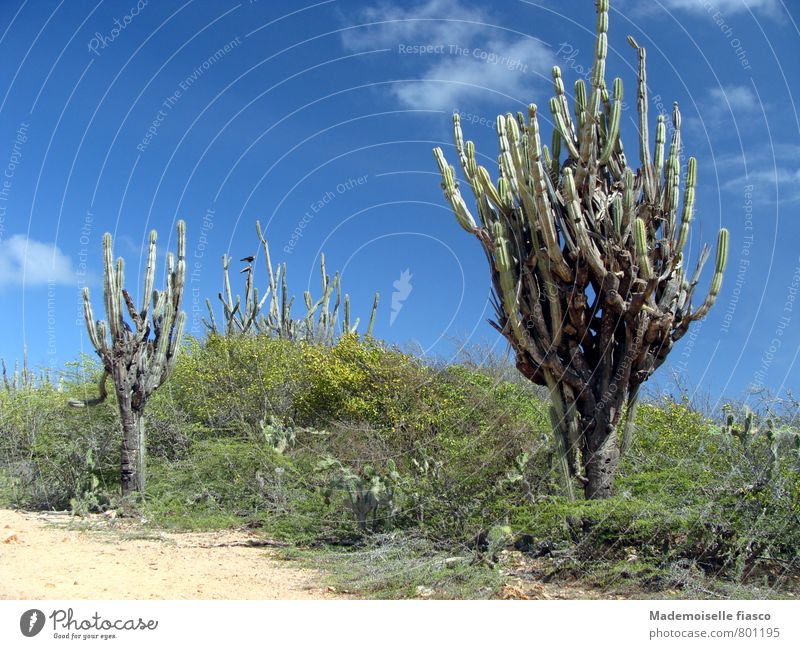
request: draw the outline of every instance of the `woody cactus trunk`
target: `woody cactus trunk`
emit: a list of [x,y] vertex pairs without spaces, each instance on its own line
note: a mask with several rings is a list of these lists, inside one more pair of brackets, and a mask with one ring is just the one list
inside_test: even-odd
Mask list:
[[681,118],[677,103],[673,109],[671,142],[666,157],[667,127],[665,116],[658,115],[653,153],[650,147],[645,50],[631,36],[627,39],[638,55],[639,169],[630,168],[620,137],[623,81],[615,78],[610,95],[605,82],[609,1],[598,0],[596,46],[590,88],[580,79],[575,85],[573,119],[559,68],[553,68],[555,95],[550,102],[554,128],[551,148],[542,145],[537,105],[529,105],[527,118],[521,113],[497,117],[497,134],[500,142],[499,181],[494,185],[486,168],[477,164],[474,143],[464,142],[458,114],[455,118],[455,148],[464,173],[476,199],[479,222],[472,215],[440,147],[433,150],[443,178],[442,187],[460,225],[478,238],[489,261],[497,320],[491,323],[508,339],[516,355],[517,369],[530,380],[550,389],[552,426],[563,446],[562,462],[570,495],[574,479],[583,484],[585,497],[595,499],[610,497],[620,455],[630,441],[631,423],[640,386],[661,364],[692,323],[706,316],[719,292],[726,263],[728,232],[719,231],[714,272],[706,299],[696,310],[691,299],[710,251],[704,245],[693,273],[687,271],[686,246],[694,212],[697,171],[696,159],[688,158],[682,204],[679,210],[682,167]]
[[[120,476],[123,497],[145,491],[145,406],[152,393],[167,380],[174,366],[186,316],[180,309],[185,280],[185,223],[179,220],[177,227],[178,248],[177,265],[171,252],[166,256],[167,282],[165,290],[153,290],[156,267],[156,230],[150,232],[148,256],[141,302],[138,309],[124,285],[124,260],[120,257],[114,263],[111,234],[106,233],[103,240],[104,260],[104,301],[108,322],[94,319],[88,287],[83,290],[85,318],[89,337],[103,365],[104,371],[99,384],[99,397],[85,401],[71,400],[70,405],[81,407],[97,405],[107,398],[106,381],[110,377],[113,383],[122,425],[121,469]],[[123,307],[127,311],[133,326],[124,320]]]

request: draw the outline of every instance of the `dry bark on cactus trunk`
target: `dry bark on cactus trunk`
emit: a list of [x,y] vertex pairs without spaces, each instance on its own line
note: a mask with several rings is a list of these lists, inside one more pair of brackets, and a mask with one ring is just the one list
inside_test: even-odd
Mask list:
[[[108,321],[95,321],[88,289],[84,289],[84,312],[89,338],[102,362],[104,371],[99,384],[99,397],[84,401],[72,400],[69,404],[78,407],[93,406],[103,402],[107,396],[106,381],[112,378],[122,426],[120,478],[123,497],[145,491],[145,406],[152,393],[168,379],[176,360],[186,314],[180,310],[185,281],[185,223],[179,220],[177,228],[178,249],[177,266],[171,252],[167,256],[167,284],[163,291],[153,291],[156,262],[156,231],[151,231],[141,307],[137,309],[129,293],[124,287],[124,263],[121,257],[114,263],[111,234],[104,235],[104,302]],[[123,319],[123,302],[133,326]]]
[[573,120],[559,67],[553,69],[555,95],[549,103],[555,125],[551,149],[541,143],[537,105],[529,105],[527,121],[522,113],[497,117],[497,132],[500,144],[498,184],[493,183],[487,170],[477,164],[474,144],[463,140],[458,114],[454,115],[456,153],[477,202],[479,223],[472,215],[440,147],[433,150],[443,177],[442,187],[460,225],[479,239],[490,265],[497,318],[493,324],[515,349],[518,369],[531,381],[548,387],[551,398],[551,420],[563,448],[562,461],[570,494],[574,478],[582,484],[586,498],[610,497],[620,454],[630,442],[632,420],[640,387],[661,364],[692,322],[705,316],[717,298],[727,258],[727,230],[720,230],[714,272],[708,295],[699,309],[692,310],[692,296],[709,251],[704,245],[694,272],[689,276],[684,252],[694,211],[697,161],[688,159],[682,210],[679,206],[682,143],[680,113],[676,103],[672,118],[674,128],[669,153],[665,159],[667,132],[664,116],[659,116],[652,156],[649,138],[645,49],[628,37],[638,56],[639,170],[630,169],[620,137],[623,83],[615,78],[611,97],[605,78],[609,0],[597,0],[597,39],[589,94],[582,79],[576,83]]
[[145,443],[145,422],[143,410],[135,410],[130,403],[120,404],[121,422],[123,435],[121,450],[121,466],[120,473],[121,489],[123,496],[138,493],[144,493],[146,484],[145,463],[146,450]]

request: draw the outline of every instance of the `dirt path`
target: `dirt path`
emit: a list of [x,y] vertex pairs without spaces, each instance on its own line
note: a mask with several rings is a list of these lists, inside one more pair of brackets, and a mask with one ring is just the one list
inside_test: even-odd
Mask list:
[[99,518],[91,519],[89,530],[70,529],[73,518],[62,514],[38,514],[0,510],[0,599],[310,599],[329,598],[333,595],[325,589],[320,575],[285,564],[276,559],[273,549],[245,545],[259,540],[256,536],[242,532],[197,533],[177,534],[148,531],[124,525],[117,520]]

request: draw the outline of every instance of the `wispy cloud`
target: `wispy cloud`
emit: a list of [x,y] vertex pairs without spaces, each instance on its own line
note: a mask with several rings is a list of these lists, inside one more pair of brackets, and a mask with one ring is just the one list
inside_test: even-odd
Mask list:
[[745,186],[754,185],[757,198],[763,204],[774,204],[778,199],[782,203],[792,203],[800,200],[800,146],[789,141],[771,140],[761,135],[766,125],[764,115],[770,115],[770,104],[762,103],[750,85],[730,85],[711,89],[699,103],[699,115],[690,116],[685,122],[693,129],[710,132],[716,145],[713,166],[722,189],[739,195]]
[[770,105],[761,101],[751,86],[735,84],[712,88],[697,102],[698,114],[687,114],[684,121],[686,130],[701,134],[710,132],[723,138],[743,137],[752,132],[752,124],[764,124],[764,115],[770,111]]
[[725,189],[739,191],[746,185],[751,185],[755,186],[764,202],[771,203],[779,202],[785,204],[800,201],[800,167],[783,166],[783,163],[779,162],[769,168],[751,168],[749,173],[739,176],[728,181],[724,185]]
[[718,11],[724,15],[731,15],[749,11],[775,17],[781,15],[782,7],[780,0],[658,0],[658,3],[654,2],[644,3],[632,0],[625,0],[624,5],[640,12],[653,12],[659,10],[659,5],[671,11],[683,11],[693,13],[714,14]]
[[780,0],[660,0],[663,5],[670,9],[687,11],[709,13],[709,5],[716,11],[732,14],[748,11],[761,12],[772,14],[780,13],[781,5]]
[[413,71],[414,80],[394,86],[391,92],[406,108],[459,110],[465,103],[501,100],[507,104],[510,97],[526,102],[530,100],[534,86],[540,78],[538,74],[547,74],[554,61],[553,53],[537,39],[510,34],[492,25],[496,23],[486,10],[464,5],[458,0],[428,0],[410,7],[384,3],[363,9],[356,17],[358,22],[377,24],[343,33],[343,45],[350,50],[387,48],[396,53],[403,68]]
[[716,162],[718,168],[732,172],[733,176],[722,185],[725,189],[738,192],[746,185],[753,185],[757,187],[761,199],[772,204],[779,199],[784,204],[800,201],[800,166],[797,162],[800,158],[800,146],[780,142],[772,149],[763,147],[717,157]]
[[0,242],[0,288],[11,285],[40,286],[52,282],[56,284],[74,284],[77,278],[72,262],[56,245],[27,238],[23,235],[18,234]]
[[717,106],[722,108],[726,111],[730,110],[735,113],[748,114],[757,112],[761,112],[762,106],[752,87],[748,85],[734,85],[730,86],[712,88],[709,93],[709,107]]

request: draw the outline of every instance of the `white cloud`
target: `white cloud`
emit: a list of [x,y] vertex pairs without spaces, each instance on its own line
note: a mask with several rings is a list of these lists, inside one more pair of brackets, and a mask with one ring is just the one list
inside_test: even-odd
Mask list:
[[682,11],[697,14],[705,14],[712,16],[718,12],[724,16],[742,13],[750,11],[755,14],[760,13],[774,18],[781,15],[782,7],[781,0],[657,0],[657,2],[641,2],[641,0],[624,0],[623,6],[640,14],[654,13],[665,9],[669,11]]
[[800,200],[800,167],[797,162],[800,157],[800,146],[792,143],[775,143],[773,148],[766,146],[750,147],[744,151],[733,152],[719,156],[715,160],[717,168],[730,174],[731,178],[723,183],[724,188],[732,192],[740,193],[746,185],[754,185],[761,200],[766,203],[772,203],[777,199],[784,204]]
[[[437,109],[450,110],[463,108],[462,102],[504,99],[504,103],[509,103],[503,94],[528,103],[532,98],[532,88],[541,79],[540,74],[547,75],[554,61],[554,56],[547,46],[532,38],[511,34],[492,26],[497,23],[483,10],[463,5],[457,0],[429,0],[409,8],[385,3],[364,9],[356,18],[359,23],[381,23],[368,27],[344,32],[342,39],[345,47],[353,51],[383,48],[391,49],[400,59],[401,67],[414,70],[416,80],[394,86],[390,92],[406,107],[418,109]],[[432,46],[432,50],[420,55],[407,52],[415,46]]]
[[769,203],[778,197],[781,203],[788,203],[800,200],[800,168],[784,165],[780,161],[770,166],[751,169],[749,173],[730,180],[723,186],[729,190],[741,191],[745,185],[754,185],[761,194],[762,198]]
[[781,6],[780,0],[659,0],[668,9],[694,12],[711,13],[718,11],[731,14],[743,12],[749,10],[755,12],[760,11],[769,14],[775,14],[780,12]]
[[355,16],[359,24],[374,23],[378,24],[356,30],[346,30],[342,35],[344,45],[350,49],[365,49],[385,47],[402,43],[418,42],[433,43],[457,43],[465,41],[477,31],[484,29],[489,16],[482,10],[461,5],[459,0],[429,0],[407,9],[385,1],[373,6],[364,8]]
[[30,286],[45,285],[51,282],[58,284],[73,284],[77,277],[71,261],[57,246],[27,238],[23,235],[18,234],[0,242],[0,288],[7,285],[23,285]]
[[752,87],[745,85],[736,86],[718,87],[710,90],[710,94],[711,106],[715,106],[727,112],[732,111],[736,114],[761,112],[761,104]]
[[764,114],[768,114],[770,107],[766,102],[762,103],[750,85],[729,85],[710,89],[698,103],[698,114],[689,113],[684,120],[685,131],[704,136],[709,131],[721,136],[734,138],[743,137],[750,131],[749,125],[753,123],[764,124]]

